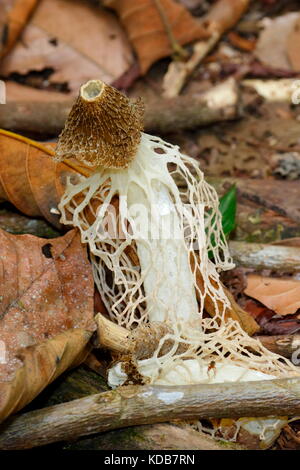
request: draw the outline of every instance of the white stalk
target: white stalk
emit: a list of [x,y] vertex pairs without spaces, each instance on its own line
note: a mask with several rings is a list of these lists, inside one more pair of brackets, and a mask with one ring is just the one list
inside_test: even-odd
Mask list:
[[[130,188],[128,194],[128,207],[134,224],[138,224],[139,228],[135,236],[145,292],[148,300],[147,309],[149,321],[187,321],[198,313],[198,307],[193,278],[187,253],[184,245],[184,241],[179,218],[167,188],[163,183],[156,182],[151,189],[152,193],[150,201],[143,189],[134,183]],[[142,214],[138,213],[142,206]],[[135,211],[138,217],[133,216]]]

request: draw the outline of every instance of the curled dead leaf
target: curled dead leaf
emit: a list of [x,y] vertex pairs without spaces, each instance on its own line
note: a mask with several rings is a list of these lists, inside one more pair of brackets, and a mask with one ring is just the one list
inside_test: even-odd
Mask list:
[[0,257],[1,261],[0,276],[0,338],[2,349],[0,365],[0,422],[12,413],[20,409],[28,403],[59,375],[68,368],[82,361],[89,350],[89,340],[94,329],[93,314],[93,296],[94,292],[92,272],[85,250],[80,241],[80,236],[76,230],[72,230],[62,237],[49,241],[29,235],[12,235],[0,230]]

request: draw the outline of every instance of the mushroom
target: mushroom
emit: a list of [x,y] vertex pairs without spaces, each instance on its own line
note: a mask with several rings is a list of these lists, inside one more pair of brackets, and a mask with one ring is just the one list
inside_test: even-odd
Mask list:
[[[73,157],[94,168],[90,177],[80,177],[76,183],[69,181],[59,206],[62,223],[78,227],[81,233],[82,242],[89,245],[95,282],[113,322],[130,330],[159,321],[169,326],[168,332],[159,339],[155,352],[149,357],[137,361],[136,365],[139,373],[146,382],[166,384],[209,383],[269,379],[277,376],[298,374],[297,369],[287,360],[267,350],[255,339],[248,336],[237,321],[226,318],[225,312],[229,302],[219,279],[219,271],[233,267],[223,233],[216,192],[205,180],[197,161],[181,153],[178,147],[165,142],[161,138],[142,133],[143,108],[140,101],[133,102],[115,89],[99,80],[91,80],[81,87],[79,96],[72,109],[59,139],[55,157],[58,161]],[[109,381],[112,386],[120,385],[129,378],[120,360],[109,371]],[[204,302],[208,296],[215,305],[215,315],[212,319],[205,314]],[[196,279],[200,272],[203,282],[201,288]],[[163,348],[167,341],[170,347]]]
[[[98,80],[92,80],[81,87],[80,94],[70,113],[56,149],[56,159],[60,161],[74,156],[86,165],[95,167],[93,174],[74,185],[70,181],[59,206],[62,222],[79,227],[83,242],[88,243],[92,254],[96,283],[113,320],[119,324],[131,328],[142,322],[153,321],[171,321],[196,319],[203,310],[204,297],[209,294],[215,301],[220,300],[225,307],[228,301],[218,282],[219,276],[216,268],[230,269],[232,265],[222,232],[217,193],[204,180],[203,174],[194,160],[181,154],[176,146],[166,143],[159,138],[142,133],[142,107],[140,102],[133,103],[120,92]],[[107,225],[118,219],[122,234],[104,231]],[[196,281],[196,272],[200,268],[205,282],[204,290],[200,290]],[[187,190],[177,188],[174,178],[176,173],[189,186]],[[108,285],[106,281],[106,268],[114,273],[113,285]],[[92,224],[87,221],[85,213],[87,208],[96,215]],[[210,250],[216,261],[216,266],[207,258]],[[116,195],[119,201],[117,215],[114,204]],[[213,246],[209,243],[213,235],[215,242]],[[196,289],[200,300],[200,308],[197,301]],[[205,207],[209,210],[204,218]],[[99,206],[95,209],[96,199]],[[138,266],[133,263],[138,259]]]

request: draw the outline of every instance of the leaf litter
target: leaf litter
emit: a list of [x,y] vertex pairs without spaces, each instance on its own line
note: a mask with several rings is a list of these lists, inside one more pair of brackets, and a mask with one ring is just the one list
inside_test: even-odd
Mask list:
[[0,335],[5,353],[5,360],[0,363],[0,421],[12,411],[17,409],[32,400],[40,390],[56,377],[56,373],[61,372],[72,365],[85,350],[91,335],[95,328],[93,320],[94,308],[94,287],[91,269],[85,249],[81,244],[79,235],[76,230],[69,231],[66,235],[52,240],[50,245],[44,239],[29,235],[12,235],[0,230],[0,278]]

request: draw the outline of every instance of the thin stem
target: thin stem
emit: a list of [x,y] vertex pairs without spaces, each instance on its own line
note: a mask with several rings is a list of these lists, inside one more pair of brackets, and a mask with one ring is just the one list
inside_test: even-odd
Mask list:
[[161,3],[160,0],[154,0],[154,2],[156,6],[164,26],[168,37],[172,48],[175,54],[175,55],[179,56],[180,59],[186,59],[190,55],[189,54],[178,42],[175,37],[170,24],[169,20]]

